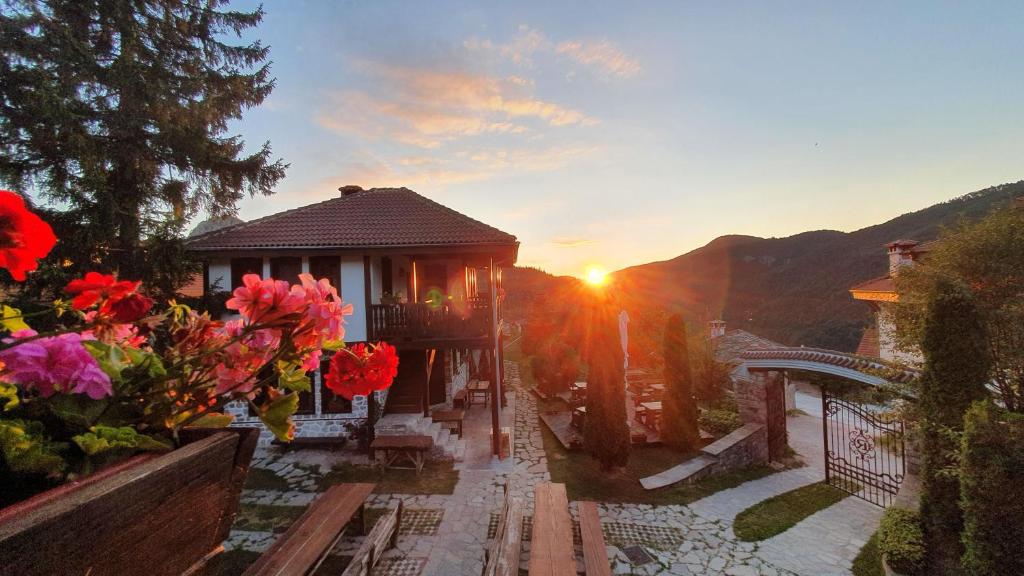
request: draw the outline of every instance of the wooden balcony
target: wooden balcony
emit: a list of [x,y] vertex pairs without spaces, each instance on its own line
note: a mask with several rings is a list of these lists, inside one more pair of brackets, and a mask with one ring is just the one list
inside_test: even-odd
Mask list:
[[443,344],[472,347],[486,345],[489,340],[492,318],[490,305],[486,299],[474,299],[466,301],[438,303],[380,304],[371,306],[369,322],[370,340],[383,340],[392,344],[421,345],[428,347],[433,344]]

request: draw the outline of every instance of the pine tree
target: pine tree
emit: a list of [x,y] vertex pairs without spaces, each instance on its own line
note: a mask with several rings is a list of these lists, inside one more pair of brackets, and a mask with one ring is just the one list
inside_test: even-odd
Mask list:
[[178,258],[183,223],[203,209],[214,216],[230,214],[244,195],[269,195],[287,167],[280,160],[272,161],[269,143],[248,154],[240,137],[225,134],[229,122],[240,118],[244,110],[260,104],[270,93],[275,83],[269,75],[268,48],[257,42],[235,45],[227,42],[260,22],[264,13],[220,10],[227,0],[192,2],[167,0],[15,0],[5,3],[0,24],[0,181],[23,192],[37,192],[62,209],[58,219],[65,242],[50,256],[51,269],[77,275],[86,269],[116,270],[124,277],[173,284],[188,276],[186,272],[175,275],[167,266],[188,266]]
[[586,358],[588,365],[587,394],[585,405],[587,413],[584,425],[584,446],[588,453],[600,462],[602,469],[607,470],[625,466],[629,459],[630,437],[626,410],[624,358],[619,337],[616,312],[609,302],[599,295],[590,309],[586,329]]
[[938,573],[947,573],[958,565],[962,549],[960,541],[963,519],[959,504],[960,490],[958,478],[950,472],[956,467],[958,447],[956,433],[963,430],[964,414],[974,401],[985,398],[989,369],[985,333],[976,306],[967,292],[947,281],[938,283],[929,301],[921,346],[925,360],[919,397],[923,451],[921,513],[932,568]]
[[668,445],[685,450],[694,449],[699,445],[698,414],[693,386],[693,379],[687,343],[686,326],[682,315],[676,314],[669,318],[666,324],[663,349],[665,389],[663,404],[663,415],[661,425],[661,438]]

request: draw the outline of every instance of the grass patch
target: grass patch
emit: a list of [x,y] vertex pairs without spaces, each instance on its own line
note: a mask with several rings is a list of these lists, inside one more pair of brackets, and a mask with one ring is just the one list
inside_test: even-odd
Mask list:
[[881,556],[878,546],[878,534],[876,531],[861,549],[854,561],[852,567],[852,572],[854,576],[884,576],[884,571],[881,561]]
[[376,483],[375,493],[413,494],[452,494],[459,477],[458,471],[453,469],[451,462],[427,461],[421,474],[417,475],[415,470],[391,469],[382,472],[378,466],[359,466],[346,463],[336,465],[320,480],[319,489],[324,490],[330,486],[343,483],[366,482]]
[[733,529],[738,538],[745,541],[760,541],[784,532],[805,518],[840,501],[850,494],[824,483],[815,483],[779,495],[763,501],[739,513],[734,522]]
[[304,512],[306,507],[300,506],[241,504],[233,527],[237,529],[253,531],[279,532],[283,531]]
[[250,467],[248,471],[244,488],[248,490],[264,490],[287,491],[290,489],[287,481],[282,477],[271,470],[264,468]]
[[658,505],[690,503],[721,490],[734,487],[745,482],[766,476],[774,472],[770,467],[760,466],[713,476],[694,484],[681,483],[658,490],[646,490],[638,483],[641,478],[661,472],[693,457],[696,453],[682,453],[666,447],[654,446],[633,448],[626,469],[616,476],[609,476],[601,471],[596,461],[583,451],[566,451],[546,427],[542,425],[543,440],[552,481],[566,484],[569,500],[590,500],[621,503],[640,503]]

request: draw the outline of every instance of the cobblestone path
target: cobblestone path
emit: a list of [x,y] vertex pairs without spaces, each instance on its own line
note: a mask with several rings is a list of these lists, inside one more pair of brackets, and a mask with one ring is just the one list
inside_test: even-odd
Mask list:
[[[814,466],[778,473],[719,492],[689,505],[660,506],[600,503],[599,510],[614,574],[756,576],[849,574],[850,563],[878,522],[882,510],[851,497],[808,518],[783,534],[759,543],[738,542],[731,528],[736,514],[761,500],[821,480],[822,473]],[[458,463],[459,479],[451,495],[374,494],[367,502],[370,508],[394,507],[401,500],[405,511],[397,547],[386,552],[375,574],[410,576],[479,576],[489,538],[493,537],[505,485],[528,504],[521,569],[525,569],[530,547],[529,539],[534,485],[550,479],[534,395],[522,389],[518,364],[507,362],[505,367],[515,413],[513,459],[474,468]],[[250,490],[243,492],[243,503],[306,507],[316,496],[319,479],[337,461],[338,455],[317,451],[300,451],[281,455],[257,457],[253,466],[267,468],[288,481],[289,490]],[[279,534],[271,532],[234,530],[225,547],[264,551]],[[361,543],[361,536],[345,537],[332,553],[350,556]],[[578,569],[583,571],[577,526],[576,536]],[[577,518],[576,503],[570,503],[571,514]]]

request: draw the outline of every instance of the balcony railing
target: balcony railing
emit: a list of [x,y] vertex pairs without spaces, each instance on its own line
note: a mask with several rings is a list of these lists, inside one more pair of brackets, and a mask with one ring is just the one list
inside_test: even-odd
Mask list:
[[491,309],[486,299],[473,299],[468,301],[440,303],[382,304],[371,306],[370,323],[370,339],[393,342],[423,340],[455,340],[482,339],[488,336],[491,324]]

